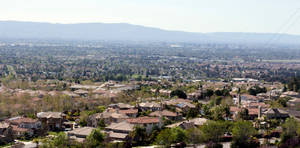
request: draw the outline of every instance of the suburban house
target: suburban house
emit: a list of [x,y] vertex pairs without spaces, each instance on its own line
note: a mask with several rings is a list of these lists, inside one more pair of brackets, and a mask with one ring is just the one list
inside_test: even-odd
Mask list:
[[259,117],[259,110],[261,109],[257,108],[247,108],[248,110],[249,119],[252,120]]
[[239,96],[242,98],[241,99],[241,103],[244,104],[245,103],[256,102],[260,102],[260,99],[257,97],[252,95],[244,94]]
[[183,129],[188,129],[201,126],[204,125],[207,121],[207,119],[203,118],[193,118],[195,119],[187,120],[179,122],[166,126],[168,128],[172,128],[179,127]]
[[128,121],[122,121],[124,122],[117,123],[113,123],[106,127],[105,129],[108,134],[109,139],[112,141],[116,140],[121,141],[126,141],[128,138],[128,134],[133,131],[134,131],[134,125],[127,122]]
[[159,117],[161,116],[166,118],[170,120],[181,120],[182,118],[182,114],[172,112],[167,110],[162,110],[164,111],[156,111],[149,114],[149,116],[155,117]]
[[27,135],[32,136],[36,134],[39,134],[41,130],[41,122],[39,120],[30,118],[22,117],[16,117],[8,119],[5,121],[10,124],[13,128],[14,137],[18,138],[19,137],[24,136],[25,134],[29,134]]
[[12,142],[14,139],[13,135],[12,126],[8,123],[4,122],[0,122],[0,144],[3,145],[1,144],[6,144]]
[[119,113],[118,109],[117,111],[113,110],[108,110],[102,113],[97,113],[93,115],[89,116],[88,123],[87,122],[88,126],[95,127],[97,127],[101,119],[102,120],[103,120],[106,125],[108,125],[112,123],[118,123],[123,121],[129,118],[127,115],[120,113]]
[[153,102],[143,102],[138,104],[138,108],[143,111],[153,111],[151,112],[156,111],[157,111],[161,109],[161,105],[159,103]]
[[268,109],[265,113],[264,111],[264,113],[267,118],[272,119],[285,119],[289,117],[289,113],[281,109],[273,108]]
[[73,92],[78,95],[83,97],[87,97],[87,96],[89,92],[85,90],[80,89]]
[[134,106],[127,104],[122,103],[119,103],[115,104],[110,104],[109,107],[110,108],[123,110],[132,109],[134,108]]
[[126,115],[129,117],[135,118],[138,114],[138,109],[128,109],[124,110],[119,110],[119,113]]
[[202,94],[202,91],[200,90],[198,90],[192,93],[188,93],[187,95],[187,98],[190,100],[198,100],[198,98],[200,98]]
[[300,104],[300,98],[294,98],[290,100],[287,102],[287,105],[291,107],[299,106]]
[[297,92],[292,91],[288,91],[283,93],[282,93],[280,97],[287,97],[296,98],[300,98],[300,94]]
[[41,113],[37,113],[37,116],[42,125],[42,129],[47,130],[54,131],[58,131],[63,130],[64,126],[63,128],[63,123],[66,119],[66,115],[60,112],[39,112]]
[[194,118],[187,121],[190,122],[194,124],[194,125],[199,127],[200,126],[204,125],[208,120],[205,118]]
[[187,112],[189,109],[197,107],[193,104],[192,105],[192,101],[191,100],[183,99],[170,99],[172,100],[164,101],[164,105],[177,107],[178,108],[185,112]]
[[166,128],[174,128],[179,127],[183,129],[187,129],[194,128],[195,127],[193,123],[185,121],[183,121],[181,122],[176,123],[169,125],[167,125]]
[[129,123],[137,126],[142,126],[146,128],[147,133],[150,133],[154,127],[156,127],[161,128],[162,126],[162,122],[160,118],[158,117],[145,117],[147,116],[143,117],[133,118],[127,119],[128,124]]
[[89,127],[80,127],[82,128],[77,128],[71,131],[67,132],[68,137],[71,139],[75,140],[79,142],[83,142],[86,138],[89,134],[90,135],[92,131],[96,129],[97,128]]

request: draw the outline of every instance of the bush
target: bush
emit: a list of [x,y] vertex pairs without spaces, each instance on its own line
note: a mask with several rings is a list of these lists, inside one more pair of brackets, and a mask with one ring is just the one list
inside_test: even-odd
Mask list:
[[186,99],[187,97],[186,93],[184,91],[177,89],[173,91],[172,91],[170,95],[172,97],[178,96],[176,97],[181,98]]
[[176,128],[169,129],[169,128],[164,130],[160,132],[156,139],[156,141],[155,143],[159,145],[169,146],[174,143],[178,143],[185,142],[187,140],[187,136],[186,132],[182,129],[178,127]]

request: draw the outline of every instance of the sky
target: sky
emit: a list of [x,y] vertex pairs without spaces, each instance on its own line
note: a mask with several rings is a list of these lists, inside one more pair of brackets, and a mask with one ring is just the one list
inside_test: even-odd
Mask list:
[[0,20],[32,21],[37,22],[66,23],[87,23],[91,22],[108,23],[127,23],[159,28],[169,30],[176,30],[194,32],[249,32],[272,33],[283,33],[296,34],[300,35],[300,0],[0,0]]

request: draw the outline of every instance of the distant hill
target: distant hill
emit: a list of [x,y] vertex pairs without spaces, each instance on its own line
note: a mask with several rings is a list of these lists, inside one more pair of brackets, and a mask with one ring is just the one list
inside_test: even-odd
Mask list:
[[114,40],[123,41],[165,41],[188,42],[213,43],[213,42],[224,43],[266,43],[272,39],[272,38],[277,37],[276,42],[287,44],[300,44],[300,36],[294,35],[283,34],[279,35],[277,34],[259,33],[234,33],[230,32],[214,33],[197,33],[178,31],[172,31],[164,30],[156,28],[147,27],[122,23],[90,23],[68,24],[58,24],[46,23],[30,22],[8,21],[0,21],[0,38],[15,39],[55,39],[78,40],[106,40],[110,41]]

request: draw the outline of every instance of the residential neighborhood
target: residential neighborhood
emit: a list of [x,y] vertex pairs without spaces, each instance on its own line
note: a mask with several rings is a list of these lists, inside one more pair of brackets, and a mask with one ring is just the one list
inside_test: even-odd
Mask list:
[[[133,84],[119,84],[113,81],[99,85],[81,85],[77,84],[71,87],[70,93],[64,94],[57,91],[54,96],[59,94],[66,95],[74,93],[79,96],[70,95],[69,99],[77,99],[82,98],[86,101],[92,101],[92,97],[99,92],[93,91],[101,88],[102,94],[114,92],[114,97],[103,95],[101,99],[109,98],[112,101],[118,99],[117,95],[145,91],[145,88],[149,89],[140,97],[126,102],[117,102],[105,105],[96,105],[92,103],[86,110],[78,110],[74,109],[58,111],[45,111],[19,116],[12,116],[8,118],[2,118],[0,124],[1,144],[8,144],[16,140],[21,141],[27,139],[29,140],[38,139],[43,143],[42,137],[52,136],[56,137],[60,133],[65,133],[68,139],[83,144],[88,141],[88,137],[99,130],[99,134],[103,136],[104,143],[121,143],[126,147],[136,146],[135,133],[144,131],[145,135],[155,136],[157,139],[152,139],[157,145],[164,144],[165,140],[158,143],[159,138],[164,131],[172,130],[177,130],[184,131],[187,138],[205,127],[211,124],[225,124],[234,128],[236,122],[249,122],[257,132],[251,136],[257,137],[257,141],[259,145],[263,145],[265,140],[271,139],[275,139],[268,144],[272,145],[276,145],[276,141],[280,140],[279,134],[284,132],[281,126],[286,120],[294,119],[300,121],[297,109],[300,105],[296,99],[300,99],[299,93],[292,91],[284,91],[284,85],[280,83],[269,83],[257,81],[249,83],[236,81],[229,82],[214,82],[206,81],[183,83],[170,83],[170,93],[166,95],[164,92],[150,91],[162,83],[153,82],[150,86],[148,83],[139,83],[140,86],[133,89],[121,89],[121,91],[113,91],[117,88],[130,86]],[[230,142],[234,136],[225,128],[223,134],[219,135],[219,140],[215,143]],[[39,93],[32,93],[28,96],[34,98],[39,98],[39,105],[43,105],[42,99],[46,99],[44,95],[41,97]],[[79,95],[77,89],[81,89],[90,92],[85,96]],[[199,147],[205,140],[204,135],[199,135]],[[2,86],[2,92],[11,92],[11,90]],[[111,87],[120,85],[112,89],[106,89],[107,83]],[[16,92],[20,95],[27,93],[19,90]],[[151,142],[151,139],[144,138],[145,142]],[[152,95],[150,96],[142,96],[146,94]],[[42,91],[46,95],[47,91]]]

